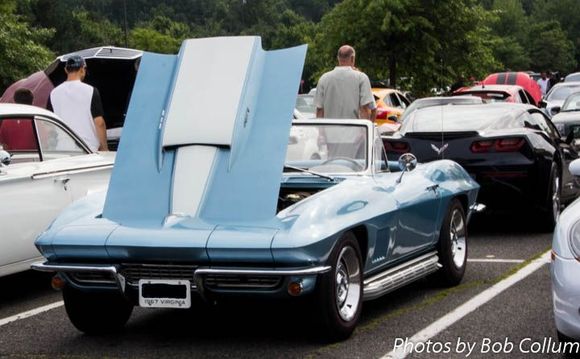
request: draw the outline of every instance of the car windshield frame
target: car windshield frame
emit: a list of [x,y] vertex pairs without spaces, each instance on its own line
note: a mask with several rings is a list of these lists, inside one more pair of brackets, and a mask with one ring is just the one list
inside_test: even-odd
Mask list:
[[575,106],[575,108],[573,109],[568,109],[569,105],[573,102],[577,103],[580,102],[580,91],[578,91],[571,93],[566,99],[561,108],[561,112],[578,111],[580,111],[580,106]]
[[[546,97],[546,100],[550,102],[551,101],[565,101],[567,97],[571,95],[573,93],[580,91],[580,83],[576,84],[578,85],[570,86],[559,86],[555,87],[550,91]],[[560,96],[556,97],[556,94],[558,94],[566,90],[567,90],[568,92],[563,98]]]
[[[367,123],[354,123],[363,120],[328,120],[318,121],[306,120],[293,122],[292,129],[305,128],[334,127],[338,128],[342,126],[343,130],[349,127],[360,128],[360,132],[356,135],[364,136],[363,141],[356,143],[356,141],[352,142],[353,148],[358,145],[359,149],[356,151],[356,155],[363,155],[365,158],[357,158],[353,156],[352,161],[357,161],[363,168],[352,168],[352,171],[328,170],[321,168],[321,164],[329,160],[329,156],[328,152],[319,159],[302,158],[296,159],[290,158],[291,152],[291,146],[298,142],[291,143],[293,135],[291,130],[285,161],[286,168],[297,167],[309,171],[316,172],[320,174],[332,176],[337,175],[342,176],[367,174],[371,171],[372,159],[372,146],[370,140],[372,134]],[[285,168],[284,175],[306,175],[306,172],[288,171]],[[320,139],[316,139],[316,146],[326,147],[326,151],[328,151],[328,142],[320,142]],[[345,165],[352,162],[348,160],[342,160],[345,168],[350,167]],[[314,141],[313,137],[304,139],[312,144]],[[347,156],[342,156],[340,153],[333,158],[349,157]],[[342,146],[341,150],[346,149]],[[316,136],[321,137],[318,133]],[[364,165],[361,161],[364,160]],[[310,166],[311,163],[315,165]],[[314,162],[319,161],[320,163]]]

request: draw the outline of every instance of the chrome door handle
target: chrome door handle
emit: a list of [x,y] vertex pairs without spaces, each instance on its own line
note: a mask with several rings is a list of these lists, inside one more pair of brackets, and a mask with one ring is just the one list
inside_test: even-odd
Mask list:
[[67,185],[70,180],[70,178],[68,177],[58,177],[54,179],[55,184],[56,183],[61,183],[66,191],[68,189]]
[[439,185],[437,184],[436,184],[426,187],[426,191],[430,191],[432,190],[433,192],[437,192],[437,191],[439,187]]

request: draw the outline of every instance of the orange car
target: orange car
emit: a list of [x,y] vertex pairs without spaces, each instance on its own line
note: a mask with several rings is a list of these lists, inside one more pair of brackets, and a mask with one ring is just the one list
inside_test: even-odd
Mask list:
[[377,105],[376,125],[380,126],[384,124],[394,124],[397,122],[392,120],[395,115],[398,120],[406,108],[410,103],[409,99],[401,92],[395,89],[383,88],[371,88]]

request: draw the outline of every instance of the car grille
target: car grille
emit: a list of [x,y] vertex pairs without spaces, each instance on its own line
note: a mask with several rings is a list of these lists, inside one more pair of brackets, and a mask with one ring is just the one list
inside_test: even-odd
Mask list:
[[262,290],[273,289],[279,286],[282,281],[282,276],[259,276],[233,275],[209,274],[204,277],[204,286],[211,290],[246,289],[253,290],[251,289]]
[[116,282],[111,273],[99,272],[70,272],[69,277],[75,282],[82,284],[115,284]]
[[192,265],[168,265],[146,264],[122,264],[120,268],[119,272],[125,279],[128,284],[137,286],[140,279],[179,280],[189,280],[193,285],[194,281],[193,275],[196,266]]

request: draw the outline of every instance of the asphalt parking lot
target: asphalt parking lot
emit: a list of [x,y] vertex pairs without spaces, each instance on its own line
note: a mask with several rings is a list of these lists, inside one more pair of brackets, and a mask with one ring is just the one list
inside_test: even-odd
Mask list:
[[[423,346],[409,354],[409,358],[530,358],[563,358],[563,354],[531,353],[542,343],[556,340],[551,303],[550,276],[547,252],[551,244],[551,233],[542,233],[535,229],[528,217],[487,216],[474,219],[469,228],[469,263],[462,285],[448,289],[436,287],[425,279],[376,300],[365,303],[360,324],[351,339],[340,343],[326,344],[319,341],[315,330],[309,324],[304,305],[283,303],[227,303],[214,307],[204,307],[187,311],[136,309],[124,332],[104,337],[85,336],[76,330],[68,320],[59,294],[49,287],[49,275],[31,272],[0,278],[0,357],[19,358],[103,358],[258,357],[290,357],[367,358],[398,357],[394,346],[419,335],[430,340],[433,345],[428,350]],[[529,263],[536,267],[517,282],[513,274],[523,267],[530,268]],[[502,280],[511,281],[499,294],[493,291]],[[472,311],[465,312],[466,302]],[[444,353],[445,344],[452,350]],[[487,302],[479,299],[485,295]]]

